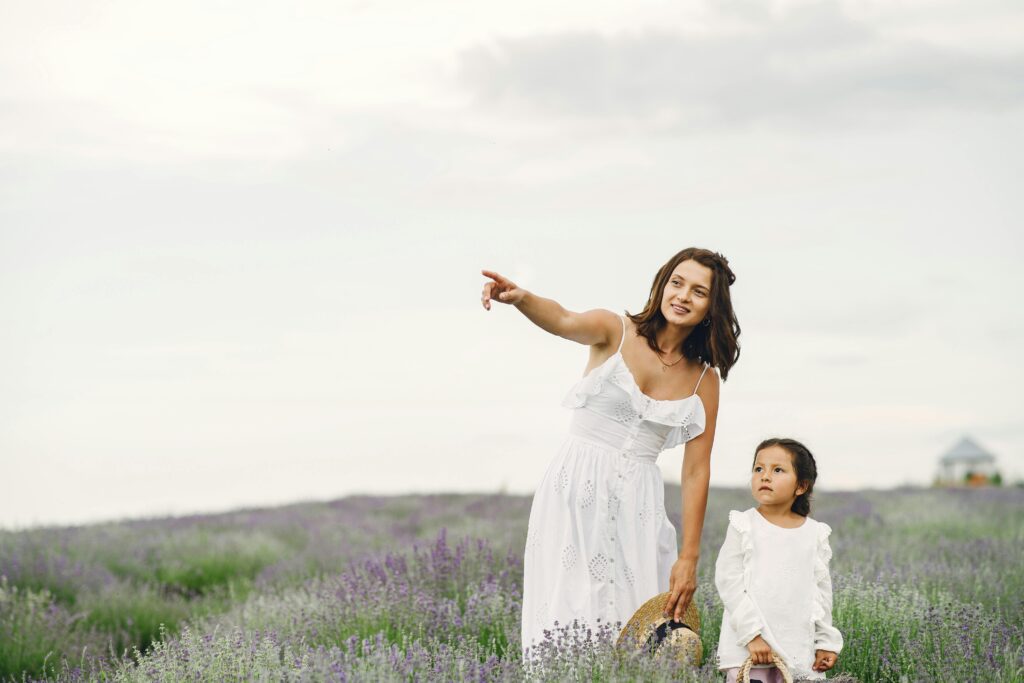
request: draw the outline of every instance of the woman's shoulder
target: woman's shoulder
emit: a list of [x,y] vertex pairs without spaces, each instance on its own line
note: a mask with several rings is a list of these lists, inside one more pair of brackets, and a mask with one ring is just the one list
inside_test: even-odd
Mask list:
[[697,386],[694,391],[705,405],[718,405],[721,386],[721,381],[719,373],[717,369],[709,364],[698,360],[690,361],[693,365],[692,372],[698,376]]
[[600,308],[596,308],[580,312],[568,312],[565,321],[558,332],[558,336],[591,347],[592,357],[596,349],[599,355],[607,355],[606,349],[616,349],[623,338],[624,318],[611,310]]

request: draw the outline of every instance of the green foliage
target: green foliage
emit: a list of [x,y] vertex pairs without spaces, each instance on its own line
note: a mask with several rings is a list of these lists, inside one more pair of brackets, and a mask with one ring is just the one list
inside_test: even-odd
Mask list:
[[80,603],[84,623],[90,627],[109,636],[109,647],[116,653],[121,654],[134,648],[148,648],[170,624],[171,631],[177,631],[177,624],[190,616],[190,604],[180,596],[164,594],[152,585],[144,584],[135,586],[125,583],[118,583],[97,592],[86,594]]
[[194,598],[231,583],[238,589],[250,581],[265,567],[284,557],[291,550],[286,543],[269,534],[231,529],[216,530],[200,527],[173,532],[152,534],[129,554],[119,553],[114,546],[99,558],[114,575],[141,584],[149,583],[161,586],[167,591]]
[[34,676],[41,675],[47,654],[57,648],[60,631],[51,627],[52,618],[47,618],[53,599],[51,594],[45,589],[39,591],[10,586],[5,576],[0,578],[0,676],[12,676],[25,671]]
[[80,614],[72,614],[60,604],[47,589],[33,590],[11,585],[5,576],[0,576],[0,680],[27,675],[35,677],[55,674],[62,661],[72,656],[84,665],[83,649],[87,649],[91,642],[89,633],[82,622]]

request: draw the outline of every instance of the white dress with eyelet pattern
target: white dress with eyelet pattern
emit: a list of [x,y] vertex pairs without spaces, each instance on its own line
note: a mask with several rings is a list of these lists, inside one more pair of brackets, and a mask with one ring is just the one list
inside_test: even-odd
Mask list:
[[668,588],[670,570],[677,557],[676,530],[665,513],[663,480],[656,461],[660,452],[695,438],[705,430],[705,410],[695,388],[692,395],[680,400],[655,400],[643,394],[621,355],[622,341],[614,355],[582,377],[563,399],[562,406],[573,409],[568,434],[544,474],[532,501],[525,552],[521,632],[524,657],[530,646],[545,639],[544,631],[577,622],[596,631],[600,623],[623,625],[643,602]]

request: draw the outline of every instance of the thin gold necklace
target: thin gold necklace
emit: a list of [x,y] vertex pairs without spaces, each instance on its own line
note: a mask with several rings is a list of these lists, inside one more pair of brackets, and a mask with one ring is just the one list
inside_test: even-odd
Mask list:
[[665,363],[661,358],[661,352],[659,348],[659,360],[663,366],[661,371],[666,372],[668,367],[672,367],[680,362],[686,354],[682,354],[679,359],[671,363]]

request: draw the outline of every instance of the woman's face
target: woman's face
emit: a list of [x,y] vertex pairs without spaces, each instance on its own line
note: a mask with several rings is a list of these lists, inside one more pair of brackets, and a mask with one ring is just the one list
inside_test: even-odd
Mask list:
[[661,305],[661,312],[668,322],[679,325],[695,326],[701,323],[709,312],[711,288],[713,273],[711,269],[693,260],[685,260],[676,266],[664,289]]

